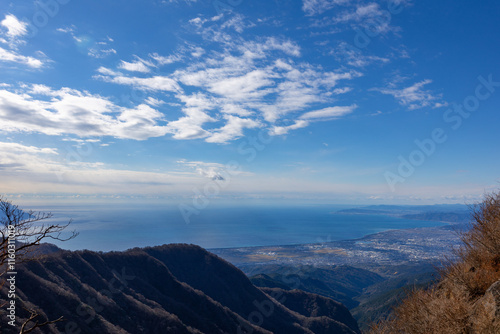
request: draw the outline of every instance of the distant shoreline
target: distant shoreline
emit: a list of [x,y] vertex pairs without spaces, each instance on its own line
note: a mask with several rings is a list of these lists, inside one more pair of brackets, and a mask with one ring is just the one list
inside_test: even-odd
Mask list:
[[[293,247],[314,245],[318,245],[331,243],[346,242],[352,242],[361,241],[365,239],[368,239],[392,232],[407,232],[411,231],[420,230],[440,229],[447,226],[451,226],[455,225],[459,226],[462,224],[448,221],[431,221],[441,223],[446,225],[438,226],[417,227],[409,228],[403,228],[387,229],[374,233],[370,233],[358,238],[346,239],[334,240],[323,242],[308,243],[286,244],[267,245],[253,246],[229,247],[223,247],[205,248],[210,251],[215,250],[247,249],[252,249],[271,247]],[[408,218],[403,218],[396,215],[386,215],[389,216],[404,219]],[[353,215],[364,215],[361,213],[353,213]],[[379,214],[382,216],[385,214]],[[414,220],[419,220],[417,219],[411,219]]]

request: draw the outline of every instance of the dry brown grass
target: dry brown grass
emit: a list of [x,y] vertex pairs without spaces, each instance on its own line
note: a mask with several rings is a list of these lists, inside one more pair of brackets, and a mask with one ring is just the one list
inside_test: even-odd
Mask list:
[[442,270],[440,282],[428,290],[414,290],[394,311],[390,318],[379,322],[372,327],[371,333],[383,334],[390,333],[440,334],[479,333],[500,333],[500,321],[496,315],[496,310],[499,306],[491,293],[485,295],[486,291],[494,283],[500,280],[500,192],[486,195],[484,201],[472,207],[472,220],[469,231],[461,233],[462,246],[457,252],[458,260],[451,262]]

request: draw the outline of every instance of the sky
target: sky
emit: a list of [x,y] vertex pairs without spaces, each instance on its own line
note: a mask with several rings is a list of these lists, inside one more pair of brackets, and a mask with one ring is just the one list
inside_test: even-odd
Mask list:
[[178,201],[200,210],[208,199],[244,202],[249,200],[364,204],[395,203],[465,203],[477,200],[484,193],[498,189],[500,160],[498,134],[500,95],[499,1],[323,0],[268,1],[230,0],[98,0],[9,0],[0,2],[0,193],[10,198],[43,200],[49,202],[71,200]]

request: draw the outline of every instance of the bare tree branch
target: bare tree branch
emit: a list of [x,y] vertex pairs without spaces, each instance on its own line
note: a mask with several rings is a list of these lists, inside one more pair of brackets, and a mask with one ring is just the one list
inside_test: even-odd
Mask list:
[[[0,196],[0,277],[7,271],[6,265],[9,257],[9,248],[15,247],[15,262],[17,264],[38,258],[35,256],[29,256],[37,247],[42,242],[47,239],[62,241],[66,241],[74,238],[79,234],[73,230],[67,237],[63,237],[62,232],[72,223],[72,219],[66,224],[62,225],[58,224],[45,224],[44,222],[53,217],[52,213],[39,212],[31,210],[26,211],[15,205],[10,201]],[[16,235],[11,235],[14,230]],[[11,234],[9,238],[9,231]]]
[[[30,316],[22,325],[19,334],[26,334],[31,332],[37,328],[38,328],[52,324],[62,321],[64,321],[64,319],[62,316],[57,319],[40,323],[34,320],[40,315],[37,311],[36,311],[32,309],[23,308],[29,312],[30,312]],[[34,323],[31,328],[27,328],[30,322],[34,322]]]
[[[11,265],[17,265],[21,263],[38,259],[37,254],[32,254],[37,250],[40,243],[48,239],[62,241],[66,241],[74,238],[79,234],[72,230],[66,238],[62,234],[72,221],[62,225],[48,222],[53,217],[52,213],[38,212],[31,210],[25,211],[4,198],[0,195],[0,277],[9,271]],[[48,320],[44,322],[40,322],[36,320],[41,314],[33,309],[23,308],[30,313],[29,317],[21,326],[19,334],[26,334],[31,332],[38,328],[59,322],[64,320],[63,317],[53,320]],[[5,281],[0,283],[0,289],[4,286]],[[10,259],[15,260],[9,262]]]

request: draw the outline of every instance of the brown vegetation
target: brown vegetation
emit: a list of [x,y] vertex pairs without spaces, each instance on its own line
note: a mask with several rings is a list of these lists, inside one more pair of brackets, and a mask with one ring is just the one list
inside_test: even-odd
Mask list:
[[442,334],[473,333],[500,333],[500,283],[494,284],[500,280],[500,192],[486,195],[484,201],[472,207],[472,220],[469,230],[461,233],[462,246],[457,252],[457,260],[449,263],[441,272],[441,280],[434,286],[426,290],[416,290],[395,309],[391,317],[373,326],[371,333],[438,333]]

